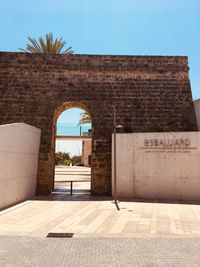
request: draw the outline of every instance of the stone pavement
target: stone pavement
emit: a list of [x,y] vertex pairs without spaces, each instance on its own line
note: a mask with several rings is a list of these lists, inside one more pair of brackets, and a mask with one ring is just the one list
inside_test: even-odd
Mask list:
[[[161,203],[129,201],[123,201],[119,203],[120,211],[118,211],[110,198],[93,197],[88,194],[80,194],[85,185],[78,185],[75,190],[75,194],[71,196],[65,184],[59,184],[55,192],[47,197],[43,196],[39,196],[0,212],[0,267],[30,267],[34,266],[39,267],[61,267],[71,267],[75,266],[88,267],[109,266],[117,267],[121,266],[158,267],[163,266],[175,267],[179,266],[190,267],[200,266],[200,204],[195,204]],[[73,238],[48,238],[46,237],[49,232],[56,233],[73,233]]]
[[45,237],[49,232],[62,233],[74,233],[75,237],[91,236],[100,237],[133,237],[137,236],[154,237],[172,236],[183,237],[200,237],[200,205],[189,204],[137,202],[124,201],[119,203],[120,211],[117,210],[111,199],[92,197],[89,195],[70,195],[63,192],[56,192],[50,196],[46,197],[36,197],[32,200],[29,200],[0,212],[0,235],[33,236]]
[[12,237],[0,236],[0,266],[5,267],[30,267],[34,266],[41,267],[72,267],[76,266],[87,267],[105,266],[122,267],[128,266],[151,267],[155,267],[160,266],[165,267],[175,267],[179,266],[184,267],[193,267],[200,266],[200,239],[181,239],[177,239],[143,238],[145,239],[137,238],[110,239],[100,238],[80,238],[70,239],[27,237]]

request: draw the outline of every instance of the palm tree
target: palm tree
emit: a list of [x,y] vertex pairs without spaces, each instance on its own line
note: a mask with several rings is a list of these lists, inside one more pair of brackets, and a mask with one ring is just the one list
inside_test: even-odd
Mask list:
[[39,43],[36,39],[29,37],[27,37],[31,44],[27,44],[26,47],[26,49],[18,49],[20,50],[27,53],[43,53],[62,54],[69,54],[73,53],[72,49],[71,48],[73,47],[68,47],[67,49],[63,50],[65,45],[66,45],[66,42],[61,39],[63,38],[55,38],[57,39],[53,40],[53,33],[48,33],[50,34],[46,34],[46,40],[42,40],[44,39],[41,37],[39,37]]
[[92,120],[91,116],[88,111],[83,111],[85,112],[80,113],[81,117],[78,124],[81,125],[81,124],[90,123],[92,122]]

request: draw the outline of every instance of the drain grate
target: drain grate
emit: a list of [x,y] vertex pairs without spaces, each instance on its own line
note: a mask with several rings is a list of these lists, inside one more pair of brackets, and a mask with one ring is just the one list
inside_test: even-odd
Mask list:
[[50,238],[72,238],[74,234],[72,233],[48,233],[47,237]]

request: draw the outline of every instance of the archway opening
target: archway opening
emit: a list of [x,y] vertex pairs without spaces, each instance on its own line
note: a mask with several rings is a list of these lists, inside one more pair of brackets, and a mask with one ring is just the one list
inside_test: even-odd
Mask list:
[[92,142],[92,121],[91,116],[89,111],[80,105],[70,103],[65,105],[64,105],[60,111],[56,121],[55,134],[55,159],[54,182],[54,192],[64,194],[76,195],[81,194],[90,194],[91,188],[91,164]]

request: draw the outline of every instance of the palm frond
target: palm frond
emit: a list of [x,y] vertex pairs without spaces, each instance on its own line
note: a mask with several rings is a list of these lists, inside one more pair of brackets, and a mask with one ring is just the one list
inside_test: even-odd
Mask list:
[[93,122],[92,121],[92,119],[90,113],[86,111],[85,111],[81,113],[80,112],[81,117],[79,121],[78,125],[89,123]]
[[67,49],[63,51],[63,54],[73,54],[74,52],[72,49],[72,47],[71,47],[67,48]]
[[39,44],[36,40],[31,38],[32,37],[28,37],[28,40],[31,42],[32,46],[28,44],[27,45],[27,49],[29,49],[31,51],[35,51],[35,53],[41,53],[42,52],[41,48]]
[[46,37],[45,41],[42,37],[39,37],[39,42],[36,41],[36,39],[29,37],[27,37],[30,43],[31,44],[27,44],[25,49],[19,48],[20,51],[30,53],[47,53],[62,54],[66,54],[73,53],[72,49],[71,48],[73,47],[68,47],[67,49],[63,50],[66,45],[66,43],[67,42],[63,41],[62,37],[60,38],[56,38],[54,42],[53,37],[53,33],[49,33],[45,35],[47,36]]
[[42,50],[44,53],[48,53],[48,50],[47,45],[44,40],[40,37],[39,39],[40,45],[42,49]]

